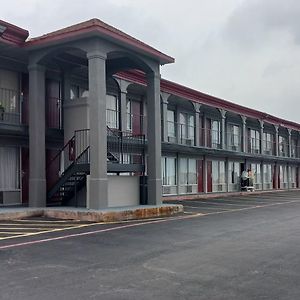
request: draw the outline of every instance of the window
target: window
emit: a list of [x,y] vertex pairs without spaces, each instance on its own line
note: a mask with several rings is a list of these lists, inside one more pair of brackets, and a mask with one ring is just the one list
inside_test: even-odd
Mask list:
[[193,115],[188,114],[184,113],[180,113],[179,118],[179,133],[180,143],[183,144],[190,145],[194,145],[195,131],[195,119]]
[[273,152],[274,146],[273,148],[274,142],[274,135],[270,133],[264,132],[263,135],[263,148],[264,154],[270,155],[274,154]]
[[126,103],[127,119],[127,129],[128,131],[132,131],[132,123],[133,123],[132,121],[133,117],[132,110],[132,104],[131,100],[128,99]]
[[19,176],[20,172],[20,163],[19,159],[20,155],[19,148],[15,147],[0,147],[0,167],[1,165],[0,172],[0,190],[5,191],[16,190],[20,188]]
[[260,134],[258,130],[250,129],[249,132],[249,152],[252,153],[260,153]]
[[296,158],[297,156],[297,142],[296,140],[292,138],[291,141],[291,157]]
[[175,122],[175,111],[169,110],[167,112],[167,123],[168,141],[171,142],[175,142],[176,135]]
[[182,193],[196,193],[197,191],[197,163],[196,159],[186,158],[180,158],[179,161],[179,192]]
[[219,192],[226,191],[225,164],[225,162],[224,161],[212,160],[212,192]]
[[212,148],[221,148],[221,125],[220,121],[216,120],[212,120],[211,125],[211,144]]
[[18,74],[19,73],[0,69],[0,108],[1,106],[0,113],[0,122],[19,124],[20,122],[20,117],[19,86],[19,79]]
[[283,156],[284,157],[288,156],[288,145],[287,138],[283,136],[279,136],[279,156]]
[[253,177],[253,184],[255,189],[257,189],[257,190],[262,188],[261,185],[262,180],[261,175],[261,165],[256,163],[252,163],[250,166],[250,170],[252,171]]
[[280,188],[283,189],[287,188],[288,186],[288,170],[286,165],[280,165],[279,170],[280,184]]
[[272,165],[270,164],[264,164],[263,167],[263,185],[264,183],[263,189],[272,189],[273,185],[273,178]]
[[227,138],[228,148],[230,150],[236,151],[240,151],[240,140],[241,142],[240,127],[237,125],[229,124],[228,129],[228,134]]
[[162,184],[165,185],[175,186],[177,184],[176,167],[176,158],[172,157],[162,157]]
[[106,118],[107,126],[114,129],[119,129],[119,115],[118,100],[116,96],[110,95],[106,95]]
[[240,163],[238,162],[230,162],[229,160],[228,165],[228,177],[229,187],[229,191],[236,191],[240,190]]
[[297,174],[296,176],[297,171],[297,167],[293,166],[290,167],[291,172],[290,177],[290,187],[292,188],[296,188],[297,186],[297,182],[296,184],[297,178]]

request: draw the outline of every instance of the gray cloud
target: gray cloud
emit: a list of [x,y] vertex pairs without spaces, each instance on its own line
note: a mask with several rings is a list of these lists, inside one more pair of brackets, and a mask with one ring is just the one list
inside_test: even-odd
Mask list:
[[193,0],[187,0],[179,4],[171,0],[100,0],[75,0],[71,1],[55,0],[12,0],[1,4],[0,18],[29,30],[32,37],[92,18],[96,17],[136,37],[166,53],[175,57],[175,64],[162,67],[163,77],[216,96],[288,119],[300,122],[299,112],[300,106],[299,102],[300,88],[299,79],[300,69],[300,18],[300,2],[293,0]]

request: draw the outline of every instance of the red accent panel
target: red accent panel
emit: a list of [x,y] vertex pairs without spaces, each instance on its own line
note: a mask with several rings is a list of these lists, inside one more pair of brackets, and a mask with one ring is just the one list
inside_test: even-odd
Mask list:
[[212,192],[212,161],[207,161],[207,192]]
[[46,123],[47,127],[52,128],[59,128],[60,122],[59,124],[60,114],[59,108],[60,102],[60,83],[59,81],[51,80],[47,80],[46,83]]
[[28,74],[22,73],[21,84],[21,93],[23,94],[22,109],[22,124],[28,125],[29,123],[29,78]]
[[53,162],[50,164],[51,161],[54,156],[57,155],[58,151],[59,150],[47,149],[46,152],[46,166],[49,166],[46,173],[47,175],[47,190],[49,190],[56,182],[59,178],[59,161],[58,159]]
[[22,177],[21,181],[22,187],[22,204],[27,204],[29,201],[29,149],[27,148],[22,148],[21,151],[21,170]]
[[207,143],[207,147],[211,147],[212,146],[211,131],[211,119],[208,119],[207,117],[206,122],[206,127]]
[[200,193],[204,192],[203,185],[203,160],[197,160],[198,172],[198,192],[200,192]]
[[133,117],[132,122],[132,133],[135,134],[141,134],[141,103],[137,101],[132,101],[131,106],[132,104],[132,111]]

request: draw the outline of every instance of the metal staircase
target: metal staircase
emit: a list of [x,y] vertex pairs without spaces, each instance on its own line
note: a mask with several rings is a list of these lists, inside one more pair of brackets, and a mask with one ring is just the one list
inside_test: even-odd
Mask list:
[[[90,154],[89,129],[76,130],[74,135],[51,161],[47,167],[47,180],[52,176],[53,178],[53,172],[57,173],[57,180],[49,188],[47,192],[47,206],[68,205],[71,199],[75,199],[75,204],[77,207],[77,195],[80,190],[86,186],[86,177],[90,172]],[[143,175],[144,171],[144,160],[145,140],[144,135],[133,135],[129,133],[113,130],[107,127],[107,166],[108,172],[112,173],[133,172],[138,175]]]

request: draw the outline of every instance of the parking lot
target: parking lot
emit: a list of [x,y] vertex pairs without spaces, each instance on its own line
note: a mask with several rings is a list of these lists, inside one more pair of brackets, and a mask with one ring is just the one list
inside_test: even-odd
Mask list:
[[300,190],[291,192],[271,193],[202,200],[173,201],[184,205],[186,213],[173,217],[115,223],[86,223],[70,221],[62,221],[38,218],[11,222],[0,222],[1,233],[0,248],[0,299],[89,299],[202,299],[225,300],[280,299],[291,300],[300,299],[299,281],[300,277],[299,251],[300,247]]
[[300,201],[300,191],[291,191],[287,192],[269,193],[258,194],[260,195],[254,194],[252,195],[250,191],[247,195],[229,196],[209,199],[189,200],[168,201],[168,203],[180,204],[184,206],[184,212],[187,214],[212,214],[235,211],[236,210],[245,210],[263,207],[266,206],[278,205]]

